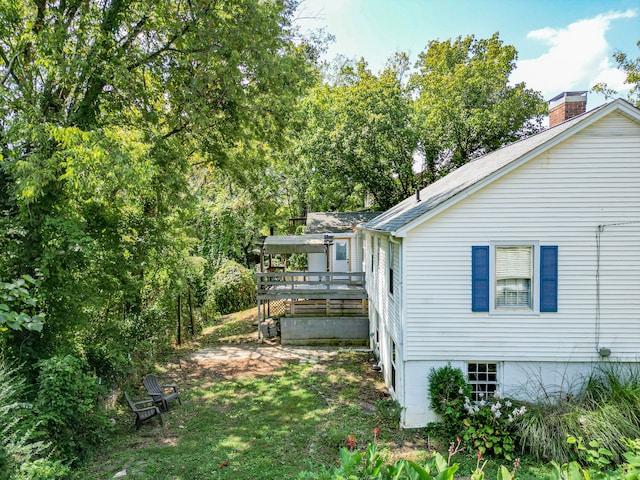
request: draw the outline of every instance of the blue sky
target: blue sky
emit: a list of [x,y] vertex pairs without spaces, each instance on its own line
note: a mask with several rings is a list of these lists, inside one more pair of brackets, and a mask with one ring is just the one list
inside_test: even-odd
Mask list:
[[[304,31],[323,27],[336,38],[325,58],[330,60],[339,54],[352,58],[364,57],[373,71],[379,71],[396,51],[405,51],[414,62],[430,40],[444,40],[472,34],[479,38],[487,38],[497,31],[503,43],[514,45],[518,52],[517,67],[511,78],[514,82],[524,81],[528,87],[540,91],[547,100],[564,91],[589,90],[596,82],[605,81],[626,96],[623,83],[624,75],[617,70],[611,54],[618,49],[635,58],[640,56],[640,50],[636,45],[640,37],[640,0],[377,0],[304,0],[298,9],[298,23]],[[588,98],[588,109],[605,102],[602,97],[591,93]]]

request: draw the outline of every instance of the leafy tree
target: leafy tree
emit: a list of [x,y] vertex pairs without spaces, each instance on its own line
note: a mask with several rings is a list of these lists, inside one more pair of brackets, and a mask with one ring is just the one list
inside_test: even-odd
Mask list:
[[232,153],[242,145],[257,142],[277,145],[298,97],[315,74],[306,59],[313,51],[306,44],[294,44],[289,26],[294,4],[275,0],[228,0],[205,2],[107,0],[102,2],[1,1],[0,6],[0,161],[0,246],[4,252],[0,264],[0,279],[18,278],[25,273],[38,279],[48,320],[41,335],[30,332],[8,332],[8,343],[21,346],[21,354],[43,358],[53,353],[78,350],[79,331],[92,332],[90,325],[139,314],[143,308],[157,306],[166,312],[174,307],[170,301],[193,243],[187,222],[193,218],[195,196],[188,189],[188,174],[195,161],[236,172],[261,166]]
[[17,330],[23,329],[37,331],[41,331],[43,326],[44,316],[41,312],[36,312],[37,306],[37,299],[30,293],[28,284],[32,285],[36,283],[32,277],[25,275],[24,277],[9,283],[0,282],[0,325],[0,332],[10,329]]
[[414,191],[413,157],[416,141],[411,125],[411,100],[402,83],[396,65],[391,65],[378,76],[374,75],[362,60],[355,65],[347,64],[340,70],[333,85],[325,84],[317,86],[301,104],[305,127],[298,140],[296,152],[303,162],[296,171],[297,185],[290,185],[293,191],[304,198],[309,210],[338,210],[363,209],[367,194],[372,197],[377,208],[386,209]]
[[[621,51],[616,51],[613,56],[620,69],[626,74],[625,83],[631,86],[628,96],[628,100],[636,106],[640,108],[640,56],[635,59],[630,58],[627,54]],[[614,90],[609,88],[605,82],[594,85],[593,90],[603,94],[608,98],[615,96],[618,93]],[[640,41],[638,41],[637,45],[640,49]]]
[[509,85],[509,76],[515,67],[517,52],[513,46],[504,45],[497,33],[488,39],[477,39],[472,35],[451,40],[429,42],[427,49],[420,54],[416,67],[418,71],[412,75],[410,81],[415,93],[415,120],[419,135],[419,145],[425,164],[423,183],[428,184],[443,173],[456,168],[472,159],[540,130],[542,118],[547,110],[546,104],[539,93],[526,88],[524,83]]

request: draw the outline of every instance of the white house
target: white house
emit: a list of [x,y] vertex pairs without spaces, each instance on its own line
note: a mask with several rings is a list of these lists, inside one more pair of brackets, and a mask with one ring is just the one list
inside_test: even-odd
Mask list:
[[[437,418],[429,408],[428,377],[431,370],[450,363],[466,372],[476,394],[498,390],[513,397],[533,400],[544,392],[569,390],[576,380],[599,362],[639,362],[640,349],[640,111],[624,100],[616,100],[466,164],[362,226],[372,348],[377,351],[388,388],[403,408],[403,427],[420,427]],[[571,102],[586,100],[578,91],[556,97],[551,106],[571,111]]]
[[[261,335],[270,335],[279,331],[282,344],[317,345],[367,345],[369,341],[369,329],[367,296],[364,286],[364,275],[362,269],[362,241],[356,229],[357,225],[374,218],[379,213],[363,212],[353,212],[333,213],[309,213],[306,218],[305,235],[264,237],[261,247],[261,271],[258,275],[258,322]],[[308,266],[304,271],[291,269],[286,257],[293,254],[306,254]],[[276,266],[271,262],[274,254],[282,257]],[[280,326],[275,322],[272,318],[279,318]]]
[[328,257],[322,253],[308,253],[308,271],[322,272],[326,270],[334,272],[361,272],[363,267],[362,254],[363,249],[361,239],[357,234],[357,226],[378,216],[380,212],[314,212],[307,213],[305,235],[331,235],[332,243]]

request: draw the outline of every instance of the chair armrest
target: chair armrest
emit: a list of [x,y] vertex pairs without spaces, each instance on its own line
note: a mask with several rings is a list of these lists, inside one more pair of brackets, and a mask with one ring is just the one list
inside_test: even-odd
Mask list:
[[[138,407],[142,405],[149,404],[153,405],[154,403],[153,399],[149,398],[148,399],[140,400],[142,401],[133,402],[136,407]],[[145,408],[156,408],[154,407],[142,407]]]
[[156,413],[161,414],[161,413],[160,409],[156,406],[147,406],[149,407],[144,407],[140,408],[136,407],[136,411],[138,412],[155,411]]
[[173,384],[168,384],[166,385],[161,385],[161,388],[172,388],[174,392],[178,392],[177,385]]

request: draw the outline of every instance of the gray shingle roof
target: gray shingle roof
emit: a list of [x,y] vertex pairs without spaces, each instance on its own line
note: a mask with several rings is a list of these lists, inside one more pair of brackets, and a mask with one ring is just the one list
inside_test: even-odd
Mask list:
[[314,212],[307,214],[305,233],[308,234],[331,233],[342,233],[353,232],[357,226],[365,222],[375,219],[381,212]]
[[369,222],[363,224],[362,228],[387,232],[394,232],[460,193],[550,141],[591,116],[604,106],[600,106],[588,112],[532,136],[508,145],[488,154],[477,158],[462,166],[420,191],[420,202],[414,195],[404,200]]

